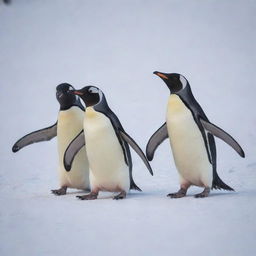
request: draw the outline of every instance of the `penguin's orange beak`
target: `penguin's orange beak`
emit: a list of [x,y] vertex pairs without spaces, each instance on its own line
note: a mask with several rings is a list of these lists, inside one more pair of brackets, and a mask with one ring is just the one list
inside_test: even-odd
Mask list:
[[83,94],[81,91],[77,90],[69,90],[68,92],[72,94],[82,96]]
[[169,80],[167,79],[169,78],[165,75],[157,71],[153,72],[153,74],[154,74],[160,77],[161,78]]

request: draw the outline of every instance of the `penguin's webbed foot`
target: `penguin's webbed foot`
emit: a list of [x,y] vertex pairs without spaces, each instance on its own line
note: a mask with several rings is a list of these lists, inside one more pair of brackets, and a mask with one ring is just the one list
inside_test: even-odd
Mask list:
[[93,200],[97,199],[98,193],[95,193],[91,192],[90,194],[81,196],[76,196],[78,199],[83,200]]
[[52,190],[50,191],[55,195],[59,195],[57,196],[64,195],[65,195],[67,190],[67,186],[63,186],[65,187],[61,187],[60,189]]
[[195,195],[194,197],[197,198],[201,198],[208,197],[210,193],[210,188],[208,187],[206,187],[203,192],[200,193]]
[[186,196],[187,189],[181,188],[178,192],[174,193],[171,193],[167,195],[168,197],[173,198],[181,198]]
[[117,200],[126,198],[126,193],[127,192],[123,191],[117,195],[112,198],[115,200]]

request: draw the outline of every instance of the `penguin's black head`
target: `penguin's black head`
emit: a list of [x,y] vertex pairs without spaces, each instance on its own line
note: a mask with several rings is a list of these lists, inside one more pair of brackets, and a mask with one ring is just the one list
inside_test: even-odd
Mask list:
[[103,97],[103,92],[98,88],[94,86],[87,86],[79,90],[69,90],[69,93],[74,95],[78,95],[84,102],[87,108],[88,107],[94,106],[96,105],[101,102],[101,101]]
[[175,94],[181,91],[188,86],[189,86],[188,83],[187,79],[182,75],[177,73],[164,73],[156,71],[152,73],[155,74],[161,78],[166,84],[170,90],[171,93],[174,94]]
[[62,110],[66,110],[73,106],[74,106],[78,99],[77,96],[73,95],[68,93],[69,90],[73,90],[74,88],[73,86],[67,83],[61,83],[63,84],[59,84],[56,88],[56,97],[60,105],[60,109]]

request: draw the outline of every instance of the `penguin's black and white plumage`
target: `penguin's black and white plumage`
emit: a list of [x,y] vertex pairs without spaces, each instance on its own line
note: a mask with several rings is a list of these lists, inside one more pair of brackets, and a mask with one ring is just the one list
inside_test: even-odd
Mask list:
[[115,199],[121,199],[126,197],[127,192],[131,189],[140,190],[140,189],[135,183],[132,176],[132,160],[129,145],[133,148],[142,159],[150,172],[153,176],[152,170],[148,162],[146,157],[140,148],[136,143],[125,131],[116,115],[109,107],[102,91],[98,88],[94,86],[87,86],[79,90],[70,91],[70,93],[81,97],[86,106],[83,131],[77,136],[67,149],[64,158],[64,164],[68,172],[71,168],[72,162],[77,152],[85,145],[89,161],[91,194],[77,197],[83,200],[91,200],[97,198],[99,191],[119,192],[120,193],[113,198]]
[[174,158],[175,164],[178,170],[180,178],[180,190],[176,193],[172,193],[168,195],[172,198],[177,198],[185,196],[188,188],[192,185],[200,186],[205,188],[202,193],[195,195],[195,197],[205,197],[209,195],[211,189],[215,189],[234,190],[223,182],[217,174],[216,163],[216,147],[214,137],[215,136],[223,140],[232,147],[241,157],[245,156],[243,151],[239,144],[227,133],[215,125],[210,122],[199,104],[193,96],[189,83],[185,77],[176,73],[163,73],[155,71],[154,74],[158,75],[166,84],[170,90],[170,96],[168,101],[166,121],[151,137],[147,145],[146,151],[147,157],[150,161],[153,159],[155,150],[165,139],[169,137],[170,142]]
[[23,137],[15,143],[12,149],[13,152],[17,152],[22,148],[33,143],[50,140],[56,136],[57,138],[59,161],[58,168],[60,183],[60,189],[52,190],[52,193],[59,195],[65,195],[67,188],[74,188],[86,190],[90,190],[89,179],[89,170],[88,161],[85,149],[82,149],[77,155],[72,167],[72,172],[68,173],[66,171],[63,164],[63,159],[65,151],[69,144],[83,128],[84,108],[80,101],[79,97],[69,94],[68,91],[74,89],[74,87],[66,83],[56,86],[56,97],[60,105],[57,122],[51,126],[31,133]]

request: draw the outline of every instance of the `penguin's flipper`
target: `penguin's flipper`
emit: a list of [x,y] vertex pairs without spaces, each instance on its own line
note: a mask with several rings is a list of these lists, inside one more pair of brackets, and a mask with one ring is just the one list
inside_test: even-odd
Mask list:
[[153,172],[151,167],[145,155],[141,149],[137,144],[126,132],[119,130],[119,132],[123,140],[127,142],[140,157],[141,158],[148,169],[151,175],[153,175]]
[[57,136],[57,123],[55,123],[55,124],[49,127],[35,131],[26,135],[20,139],[13,145],[12,150],[14,153],[18,151],[22,148],[28,145],[38,142],[44,141],[48,141],[52,139],[53,137]]
[[168,132],[166,122],[151,136],[151,137],[148,142],[146,148],[146,154],[149,161],[150,161],[153,159],[155,151],[160,144],[166,139],[168,138]]
[[200,121],[202,124],[205,130],[212,134],[213,135],[221,139],[233,148],[240,156],[244,158],[245,156],[243,149],[241,147],[236,141],[233,137],[220,128],[213,124],[209,122],[202,119],[200,119]]
[[84,131],[82,130],[71,142],[67,148],[64,154],[64,160],[63,158],[64,164],[64,168],[65,166],[66,171],[70,171],[72,166],[73,161],[76,155],[85,144],[85,140]]

